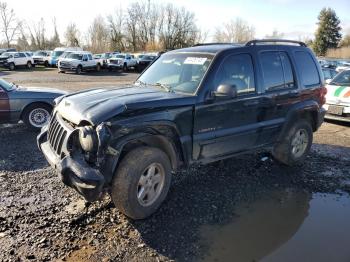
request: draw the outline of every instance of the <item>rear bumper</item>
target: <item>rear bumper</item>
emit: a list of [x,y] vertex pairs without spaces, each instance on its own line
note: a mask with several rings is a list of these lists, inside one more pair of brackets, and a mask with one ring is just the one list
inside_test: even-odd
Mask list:
[[98,169],[93,168],[87,164],[83,157],[80,153],[76,155],[70,156],[66,156],[61,159],[56,154],[52,148],[47,140],[47,127],[44,127],[40,133],[37,138],[38,147],[43,153],[46,159],[51,166],[57,171],[60,178],[64,184],[75,189],[80,194],[88,201],[91,202],[96,200],[100,197],[105,181],[104,177]]
[[317,121],[316,125],[317,123],[316,129],[317,129],[321,126],[324,121],[324,120],[326,113],[326,109],[322,107],[321,106],[318,116]]
[[[325,119],[340,121],[346,122],[350,122],[350,105],[340,105],[344,107],[342,115],[330,114],[331,113],[326,112]],[[327,112],[328,109],[329,105],[333,105],[331,104],[325,104],[324,107]],[[340,106],[338,105],[337,105],[335,106]]]

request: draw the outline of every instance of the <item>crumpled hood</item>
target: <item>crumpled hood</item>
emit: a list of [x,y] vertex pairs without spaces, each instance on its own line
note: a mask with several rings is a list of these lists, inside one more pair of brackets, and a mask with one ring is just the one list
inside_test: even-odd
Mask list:
[[195,100],[195,96],[190,96],[174,93],[167,92],[158,88],[150,87],[138,87],[135,86],[131,87],[108,89],[102,88],[83,91],[66,96],[60,101],[56,108],[57,111],[66,119],[77,125],[83,121],[87,121],[93,125],[95,125],[108,120],[112,117],[126,111],[130,111],[140,109],[146,109],[164,107],[168,108],[189,105],[193,105]]

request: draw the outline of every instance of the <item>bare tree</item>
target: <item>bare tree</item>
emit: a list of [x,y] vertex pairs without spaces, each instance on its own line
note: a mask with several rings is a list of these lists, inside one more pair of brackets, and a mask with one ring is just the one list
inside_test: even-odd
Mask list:
[[58,32],[56,19],[54,16],[53,21],[54,31],[54,35],[52,37],[49,42],[50,42],[49,45],[50,45],[49,48],[52,49],[56,47],[61,45],[60,40],[59,34]]
[[135,7],[133,6],[137,3],[134,3],[129,6],[127,10],[126,27],[126,38],[128,43],[134,52],[135,51],[138,49],[139,36],[138,33],[138,23],[139,19],[138,15],[135,11]]
[[0,13],[2,26],[1,24],[2,33],[5,35],[6,43],[8,49],[11,45],[11,43],[19,32],[20,26],[21,23],[18,21],[16,17],[13,9],[9,9],[6,2],[0,2]]
[[109,15],[108,14],[107,19],[109,30],[109,34],[110,48],[114,50],[124,50],[125,48],[125,44],[124,37],[125,39],[124,30],[124,19],[123,8],[118,8],[120,9],[116,9],[113,15]]
[[28,27],[30,32],[31,38],[31,48],[34,49],[40,49],[38,50],[46,49],[48,44],[48,41],[46,37],[46,31],[45,22],[43,18],[41,18],[37,23],[33,23],[31,27]]
[[17,39],[17,43],[16,45],[18,50],[28,50],[30,47],[30,43],[29,45],[28,38],[26,32],[26,28],[25,30],[23,23],[20,27],[19,32],[20,30],[20,35]]
[[255,34],[255,28],[251,25],[250,25],[244,20],[240,18],[236,18],[235,20],[232,20],[227,23],[224,23],[222,27],[218,28],[216,28],[216,31],[214,37],[214,41],[219,42],[223,42],[242,43],[246,42],[254,38]]
[[166,4],[168,5],[162,7],[160,15],[159,34],[159,40],[161,44],[164,49],[170,49],[179,48],[192,45],[196,42],[196,36],[198,32],[198,29],[195,23],[194,13],[188,11],[184,8],[178,8],[171,4]]
[[80,32],[77,27],[75,23],[72,23],[68,25],[65,32],[65,36],[66,44],[69,46],[74,46],[72,47],[80,46]]
[[90,48],[89,48],[92,52],[97,53],[104,52],[108,50],[108,44],[109,32],[106,24],[102,16],[97,16],[93,21],[88,31],[88,39],[89,43],[88,44]]

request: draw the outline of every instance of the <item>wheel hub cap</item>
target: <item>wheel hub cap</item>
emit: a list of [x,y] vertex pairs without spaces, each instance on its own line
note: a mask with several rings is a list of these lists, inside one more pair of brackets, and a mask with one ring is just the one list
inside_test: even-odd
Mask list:
[[50,115],[48,111],[42,108],[39,108],[35,109],[30,112],[29,119],[30,124],[36,127],[41,127],[43,126],[49,121]]
[[142,206],[149,206],[153,204],[157,200],[160,195],[162,191],[164,186],[165,174],[163,167],[157,163],[153,163],[146,168],[140,178],[138,183],[137,190],[137,198],[139,202]]
[[292,141],[292,153],[296,158],[301,157],[304,153],[308,145],[309,140],[307,132],[305,129],[301,129],[297,131]]

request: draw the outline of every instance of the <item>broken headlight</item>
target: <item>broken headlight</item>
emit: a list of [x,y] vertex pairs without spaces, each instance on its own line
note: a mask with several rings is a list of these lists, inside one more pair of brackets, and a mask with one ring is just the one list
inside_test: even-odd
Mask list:
[[82,148],[85,152],[96,152],[98,148],[98,140],[97,135],[93,127],[89,126],[79,127],[79,141]]

